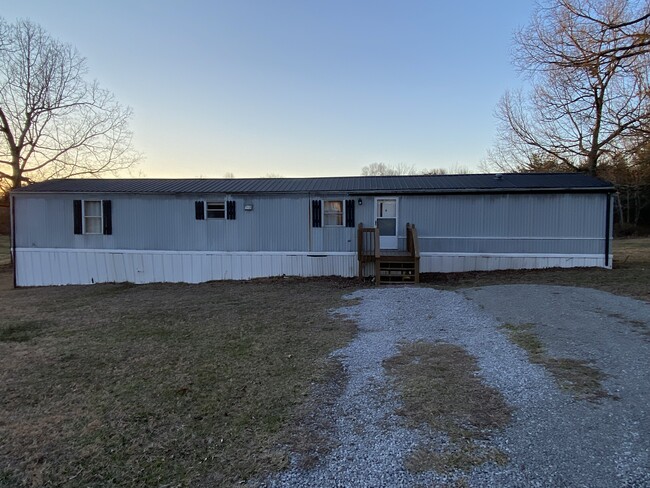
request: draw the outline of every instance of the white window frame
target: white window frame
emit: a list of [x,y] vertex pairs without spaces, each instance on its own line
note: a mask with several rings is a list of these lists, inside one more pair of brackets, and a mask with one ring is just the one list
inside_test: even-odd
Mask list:
[[[206,220],[225,220],[227,216],[227,206],[225,198],[224,200],[207,201],[207,200],[204,202],[205,206],[205,216]],[[221,204],[223,207],[223,217],[210,217],[208,214],[209,210],[208,206],[211,204]]]
[[[104,224],[103,205],[103,200],[82,200],[82,233],[85,235],[103,235]],[[97,218],[99,217],[100,221],[99,232],[91,232],[87,231],[86,218]],[[99,216],[94,215],[92,216],[86,216],[86,203],[99,203],[99,210],[100,208]]]
[[[327,200],[323,200],[322,211],[322,217],[323,227],[344,227],[345,223],[345,207],[346,203],[344,199],[331,199]],[[328,212],[326,209],[328,202],[341,202],[341,212]],[[340,224],[328,224],[326,217],[328,215],[340,215],[341,217]]]

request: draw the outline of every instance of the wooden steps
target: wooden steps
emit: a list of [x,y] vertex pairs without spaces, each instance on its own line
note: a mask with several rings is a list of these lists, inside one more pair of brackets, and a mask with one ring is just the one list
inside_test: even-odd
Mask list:
[[414,259],[404,260],[385,260],[381,259],[379,263],[380,280],[378,280],[379,284],[393,284],[416,283],[416,267]]
[[358,245],[359,277],[364,278],[364,264],[369,263],[374,263],[374,270],[375,284],[394,284],[419,283],[419,266],[420,258],[417,232],[415,226],[407,223],[406,228],[407,241],[405,250],[380,250],[379,228],[365,228],[360,223],[358,227]]

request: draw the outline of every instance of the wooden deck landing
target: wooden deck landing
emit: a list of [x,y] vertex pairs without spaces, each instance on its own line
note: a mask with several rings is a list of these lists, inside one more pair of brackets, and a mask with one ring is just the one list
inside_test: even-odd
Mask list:
[[[380,250],[380,258],[385,259],[397,258],[398,259],[411,257],[410,253],[405,251],[387,250]],[[364,252],[363,255],[368,261],[374,261],[376,257],[374,252]]]

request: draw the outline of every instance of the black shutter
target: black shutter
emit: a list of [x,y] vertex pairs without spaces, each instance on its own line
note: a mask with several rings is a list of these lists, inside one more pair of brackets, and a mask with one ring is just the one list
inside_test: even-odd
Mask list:
[[74,227],[74,234],[82,234],[83,230],[82,221],[82,200],[74,200],[73,203]]
[[227,210],[227,220],[235,220],[236,218],[236,202],[234,201],[228,201],[226,202]]
[[103,235],[112,235],[112,207],[111,200],[102,200],[103,212]]
[[195,201],[195,216],[196,220],[203,220],[205,219],[204,210],[204,202],[202,201]]
[[321,205],[321,200],[312,200],[312,227],[316,228],[320,228],[322,226]]
[[345,201],[345,227],[355,227],[355,201],[352,199],[350,199]]

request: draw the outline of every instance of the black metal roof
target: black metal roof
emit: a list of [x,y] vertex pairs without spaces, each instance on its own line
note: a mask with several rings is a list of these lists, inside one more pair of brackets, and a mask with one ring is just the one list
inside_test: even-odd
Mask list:
[[210,179],[70,179],[45,181],[14,190],[15,193],[101,193],[164,194],[196,194],[213,193],[236,194],[339,193],[366,194],[420,194],[474,192],[567,191],[588,191],[605,192],[613,190],[612,184],[581,173],[519,173],[515,174],[472,174],[462,175],[335,177],[303,178]]

